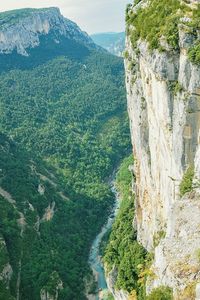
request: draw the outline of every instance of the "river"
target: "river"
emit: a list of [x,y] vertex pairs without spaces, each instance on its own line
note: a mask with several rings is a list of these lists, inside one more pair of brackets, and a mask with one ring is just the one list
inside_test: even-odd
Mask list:
[[108,290],[105,277],[105,274],[100,254],[100,246],[102,239],[106,233],[110,230],[117,214],[119,209],[120,205],[119,195],[116,189],[114,182],[111,183],[112,190],[115,195],[115,200],[114,205],[112,211],[109,216],[107,222],[102,228],[100,232],[96,237],[92,244],[89,257],[89,263],[94,274],[97,282],[98,292],[95,296],[95,300],[98,300],[103,299],[103,294],[105,294]]

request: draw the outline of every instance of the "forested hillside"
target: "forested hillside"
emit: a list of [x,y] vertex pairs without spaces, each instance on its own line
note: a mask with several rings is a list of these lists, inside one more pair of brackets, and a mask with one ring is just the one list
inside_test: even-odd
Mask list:
[[130,299],[135,299],[142,300],[146,299],[145,286],[146,277],[148,270],[149,261],[151,257],[147,252],[137,241],[137,233],[133,226],[135,196],[132,190],[132,182],[133,178],[130,169],[133,165],[133,157],[132,154],[130,156],[125,158],[122,163],[116,177],[116,186],[119,192],[121,200],[120,209],[112,228],[107,244],[104,250],[103,257],[104,263],[107,275],[107,281],[111,283],[110,288],[113,294],[117,294],[117,291],[122,291],[122,295],[127,291],[130,295]]
[[[113,197],[107,179],[116,166],[129,149],[129,133],[126,109],[123,62],[121,59],[106,53],[95,45],[91,46],[51,30],[48,34],[39,36],[40,43],[37,47],[26,49],[28,57],[15,52],[0,54],[0,110],[1,114],[0,125],[0,168],[1,220],[0,232],[2,244],[0,255],[0,284],[5,287],[0,289],[0,299],[22,299],[31,300],[46,299],[44,295],[50,295],[56,299],[74,300],[85,299],[84,290],[84,278],[89,272],[87,260],[91,242],[104,222],[113,202]],[[16,24],[20,19],[20,12],[18,12]],[[8,268],[9,276],[3,276]]]

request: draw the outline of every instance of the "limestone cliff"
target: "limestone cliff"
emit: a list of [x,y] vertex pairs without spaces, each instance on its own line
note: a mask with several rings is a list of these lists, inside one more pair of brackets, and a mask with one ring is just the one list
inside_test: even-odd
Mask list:
[[[200,36],[199,26],[196,22],[199,17],[199,1],[167,1],[163,9],[159,5],[158,1],[143,1],[129,7],[127,13],[127,34],[125,60],[128,101],[128,109],[135,162],[134,170],[136,177],[135,225],[137,229],[138,240],[149,251],[155,252],[155,257],[152,267],[154,276],[148,279],[147,286],[148,294],[153,288],[164,285],[173,288],[174,299],[199,299],[198,284],[200,277],[199,251],[200,247],[200,191],[199,187],[200,173],[200,146],[199,142],[200,116],[200,66],[197,58]],[[160,20],[162,28],[153,32],[151,27],[148,29],[153,33],[151,37],[139,23],[145,15],[144,22],[148,25],[151,8],[156,15],[152,17],[151,24],[158,27],[158,13],[161,17]],[[191,183],[185,189],[186,181]],[[167,7],[170,12],[167,16]]]
[[28,49],[37,47],[40,43],[40,38],[42,35],[46,35],[53,32],[55,44],[59,44],[59,35],[76,41],[84,44],[90,47],[94,48],[96,47],[91,38],[84,32],[73,22],[63,17],[60,12],[58,8],[54,7],[50,8],[42,9],[26,9],[4,12],[6,13],[0,13],[2,17],[0,21],[0,53],[5,54],[10,53],[16,50],[18,54],[28,56]]
[[127,300],[129,296],[129,294],[128,292],[121,289],[121,290],[116,289],[116,285],[117,277],[118,272],[116,268],[114,267],[112,271],[108,273],[106,279],[108,288],[111,292],[114,297],[115,300]]

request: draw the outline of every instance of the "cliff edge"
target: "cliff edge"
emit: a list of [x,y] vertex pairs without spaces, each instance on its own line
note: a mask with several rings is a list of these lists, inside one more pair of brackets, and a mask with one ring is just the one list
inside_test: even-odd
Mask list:
[[159,286],[169,286],[173,291],[174,299],[200,299],[200,244],[200,134],[200,36],[200,1],[181,1],[177,0],[169,1],[144,1],[135,1],[135,5],[129,5],[127,9],[127,33],[125,59],[127,92],[128,96],[128,109],[135,161],[134,170],[136,178],[135,192],[136,196],[135,207],[135,218],[134,223],[137,230],[138,241],[150,252],[154,252],[154,259],[151,269],[153,275],[149,276],[147,282],[147,294]]

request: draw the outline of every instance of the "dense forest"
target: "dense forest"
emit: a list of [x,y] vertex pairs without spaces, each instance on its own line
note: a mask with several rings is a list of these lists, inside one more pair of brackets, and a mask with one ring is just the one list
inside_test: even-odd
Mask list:
[[137,237],[135,229],[133,228],[134,210],[134,195],[132,189],[132,175],[129,168],[133,163],[133,154],[124,159],[117,174],[116,183],[117,188],[120,194],[121,202],[120,209],[112,228],[107,244],[103,251],[103,258],[106,269],[107,275],[115,270],[117,277],[116,275],[115,289],[127,291],[130,295],[130,299],[136,299],[141,300],[146,299],[145,290],[145,280],[150,271],[148,269],[151,256],[137,241]]
[[[0,236],[2,236],[2,246],[0,256],[0,267],[10,264],[12,271],[9,278],[1,280],[0,299],[14,299],[19,292],[20,299],[33,300],[40,299],[40,293],[45,290],[51,295],[58,293],[58,299],[80,300],[85,299],[84,290],[84,278],[90,272],[87,261],[91,242],[105,221],[113,202],[113,196],[108,183],[108,178],[118,163],[130,149],[128,122],[126,112],[126,101],[124,83],[124,72],[122,59],[113,56],[100,49],[90,49],[83,45],[60,37],[59,46],[55,46],[50,33],[42,39],[39,47],[30,50],[27,58],[16,53],[0,55],[0,110],[1,114],[0,125],[0,163],[1,211]],[[14,201],[8,202],[9,196]]]

